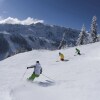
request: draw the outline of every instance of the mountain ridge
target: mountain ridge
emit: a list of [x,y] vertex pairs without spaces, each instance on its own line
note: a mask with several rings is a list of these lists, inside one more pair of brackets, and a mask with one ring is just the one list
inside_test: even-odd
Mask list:
[[73,29],[69,28],[62,27],[54,25],[53,26],[42,24],[44,23],[39,23],[35,24],[28,25],[14,24],[0,24],[0,36],[2,39],[0,41],[1,42],[0,45],[0,54],[3,55],[0,59],[1,60],[6,58],[17,53],[33,50],[31,49],[46,49],[53,50],[58,49],[59,44],[62,39],[64,32],[66,33],[64,40],[65,42],[65,46],[75,46],[76,41],[78,37],[80,31],[78,30]]

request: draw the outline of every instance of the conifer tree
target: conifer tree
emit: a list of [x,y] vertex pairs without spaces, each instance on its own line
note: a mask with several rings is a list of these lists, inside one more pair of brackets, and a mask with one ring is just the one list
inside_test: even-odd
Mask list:
[[91,41],[92,43],[97,42],[97,18],[98,17],[94,16],[93,17],[91,25],[91,29],[90,31],[91,37]]
[[64,39],[65,37],[65,31],[63,34],[62,40],[60,42],[58,49],[60,49],[66,45],[64,44],[66,44]]
[[76,45],[81,45],[89,43],[88,42],[88,40],[86,30],[84,25],[83,24],[81,31],[79,35],[79,38],[77,40]]

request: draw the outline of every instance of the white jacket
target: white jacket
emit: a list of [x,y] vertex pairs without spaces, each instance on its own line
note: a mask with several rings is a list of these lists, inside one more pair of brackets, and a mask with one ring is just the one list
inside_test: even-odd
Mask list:
[[37,74],[35,75],[40,75],[41,69],[42,68],[40,64],[41,63],[36,63],[36,64],[31,66],[31,67],[34,66],[34,72],[33,73]]

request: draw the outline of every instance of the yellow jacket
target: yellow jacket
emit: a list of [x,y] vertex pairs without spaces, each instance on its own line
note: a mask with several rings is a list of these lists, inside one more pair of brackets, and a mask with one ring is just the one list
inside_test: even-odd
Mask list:
[[64,59],[64,55],[63,54],[59,54],[60,58],[60,59]]

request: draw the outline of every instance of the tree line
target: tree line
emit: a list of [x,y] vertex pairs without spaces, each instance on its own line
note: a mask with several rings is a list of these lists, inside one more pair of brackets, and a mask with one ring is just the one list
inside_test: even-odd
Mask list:
[[99,37],[96,35],[98,35],[97,30],[97,17],[95,16],[93,16],[90,29],[90,32],[87,32],[85,26],[86,25],[83,25],[81,31],[77,40],[76,45],[82,45],[90,43],[94,43],[98,41],[99,41]]
[[[75,42],[76,46],[81,45],[92,43],[98,42],[100,39],[99,40],[100,37],[98,36],[97,29],[97,17],[95,16],[93,16],[90,29],[90,32],[87,32],[84,24],[83,25],[77,40],[76,39],[76,44]],[[66,47],[67,45],[65,42],[65,36],[67,33],[68,32],[64,32],[62,37],[62,41],[61,39],[58,49],[60,49]]]

